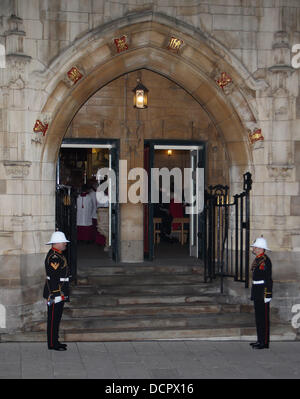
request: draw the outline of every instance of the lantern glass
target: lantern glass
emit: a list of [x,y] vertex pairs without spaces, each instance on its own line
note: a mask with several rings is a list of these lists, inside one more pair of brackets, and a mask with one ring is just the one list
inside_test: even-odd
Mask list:
[[144,91],[142,90],[137,90],[136,93],[136,107],[139,108],[144,108]]
[[139,82],[139,83],[133,91],[134,92],[133,103],[134,107],[141,109],[147,108],[148,100],[148,89]]

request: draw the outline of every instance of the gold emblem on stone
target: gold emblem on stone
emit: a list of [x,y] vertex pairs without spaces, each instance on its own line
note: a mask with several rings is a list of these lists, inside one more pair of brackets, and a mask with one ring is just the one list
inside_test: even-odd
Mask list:
[[181,47],[183,44],[183,40],[180,39],[175,37],[171,37],[171,38],[168,45],[168,49],[171,50],[178,52]]
[[228,84],[232,83],[232,79],[226,72],[222,72],[220,77],[216,80],[217,85],[221,88],[224,89]]
[[249,139],[251,144],[253,144],[258,141],[264,141],[264,137],[263,137],[261,129],[255,128],[252,133],[250,130],[249,135]]
[[71,68],[67,73],[68,78],[75,84],[83,77],[83,75],[79,70],[78,68],[74,66],[74,67]]
[[115,38],[114,41],[114,42],[116,46],[117,52],[120,53],[120,52],[128,50],[128,45],[127,38],[124,34],[123,36],[119,38]]
[[44,135],[45,135],[48,129],[48,123],[43,123],[39,120],[36,120],[36,122],[33,129],[34,132],[42,132],[44,137]]

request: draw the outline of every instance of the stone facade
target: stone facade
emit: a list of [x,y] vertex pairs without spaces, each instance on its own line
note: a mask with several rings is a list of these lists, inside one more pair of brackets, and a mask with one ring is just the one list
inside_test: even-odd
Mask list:
[[[291,281],[291,291],[283,289],[285,319],[291,319],[290,305],[295,298],[294,286],[299,284],[298,264],[300,243],[299,180],[299,71],[291,66],[292,45],[300,42],[300,4],[298,0],[195,0],[189,1],[167,0],[115,0],[0,0],[0,44],[6,48],[6,68],[0,68],[0,301],[6,310],[6,330],[18,329],[35,318],[42,309],[41,284],[44,278],[43,259],[46,249],[45,245],[54,227],[56,161],[62,139],[67,135],[77,137],[112,135],[113,123],[117,124],[117,135],[121,140],[121,158],[131,160],[131,167],[142,164],[143,139],[163,134],[172,139],[184,134],[186,138],[206,140],[209,149],[208,168],[209,184],[214,183],[213,176],[228,180],[233,194],[241,191],[242,174],[250,170],[254,180],[251,196],[251,239],[263,233],[273,251],[274,279],[279,285]],[[128,106],[127,117],[112,118],[111,106],[115,111],[124,107],[122,89],[127,78],[128,87],[133,87],[137,69],[141,71],[151,91],[151,107],[138,120],[136,111]],[[121,223],[139,213],[140,221],[143,213],[128,208],[121,209]],[[175,102],[169,106],[162,107],[158,86],[166,87],[165,96]],[[128,232],[126,241],[141,242],[142,230]],[[181,98],[184,105],[176,115],[182,124],[164,116],[173,113]],[[264,139],[251,143],[248,136],[260,128]],[[106,107],[104,98],[113,90],[118,100]],[[95,104],[99,109],[98,124],[92,123]],[[221,85],[223,71],[230,80],[229,84]],[[91,111],[88,123],[83,117]],[[89,124],[89,129],[80,130],[85,123]]]

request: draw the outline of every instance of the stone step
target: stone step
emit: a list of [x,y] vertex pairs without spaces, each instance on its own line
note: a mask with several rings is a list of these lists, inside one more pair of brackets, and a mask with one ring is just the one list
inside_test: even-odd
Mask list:
[[79,308],[83,308],[87,307],[91,308],[101,306],[135,305],[158,304],[177,304],[194,303],[211,302],[215,302],[216,300],[215,296],[203,295],[197,296],[175,295],[129,295],[131,296],[123,295],[82,295],[78,293],[76,294],[72,293],[70,305],[72,307]]
[[121,265],[120,264],[113,266],[97,266],[80,268],[78,271],[78,279],[85,278],[88,276],[94,276],[125,275],[137,275],[160,274],[198,274],[203,275],[203,268],[202,264],[168,265],[143,265],[145,264],[137,265]]
[[[216,326],[212,328],[205,327],[201,328],[186,328],[182,329],[178,328],[152,329],[146,329],[118,331],[112,331],[106,332],[101,330],[85,331],[60,331],[60,340],[66,342],[112,342],[129,341],[170,340],[206,340],[219,341],[223,340],[248,341],[256,341],[256,329],[253,325],[248,327],[234,326],[226,327],[220,326]],[[33,332],[30,331],[26,332],[22,331],[11,334],[5,333],[0,333],[0,342],[46,342],[47,339],[45,331]],[[299,340],[300,336],[297,334],[297,330],[293,329],[289,324],[272,324],[270,337],[271,347],[273,341],[294,341]]]
[[[123,330],[142,329],[185,328],[214,328],[217,326],[226,328],[248,326],[254,325],[253,315],[240,313],[238,314],[229,313],[227,314],[209,314],[189,315],[181,316],[183,315],[163,316],[149,316],[151,315],[142,316],[120,317],[116,316],[107,318],[105,317],[91,317],[71,319],[63,319],[61,323],[60,330],[69,331],[86,331],[91,330],[114,331]],[[46,321],[34,323],[31,328],[31,331],[46,331]]]
[[242,340],[246,334],[245,340],[256,340],[256,329],[251,327],[221,328],[207,328],[193,328],[177,329],[168,328],[156,330],[157,329],[144,329],[125,331],[114,331],[109,333],[97,330],[88,332],[72,331],[64,331],[64,342],[96,342],[131,341],[176,340],[214,340],[218,341],[223,340]]
[[64,319],[73,318],[100,317],[111,317],[117,316],[121,317],[130,316],[158,316],[167,315],[171,317],[180,315],[184,317],[191,315],[196,315],[204,313],[236,313],[240,312],[240,305],[225,305],[209,303],[195,304],[191,303],[189,304],[180,304],[175,305],[171,304],[161,305],[162,304],[152,305],[142,305],[120,306],[109,307],[107,306],[90,308],[90,307],[81,308],[71,307],[65,307],[64,314]]
[[78,296],[87,296],[96,295],[97,293],[97,287],[93,285],[85,284],[86,285],[81,284],[83,285],[71,286],[71,296],[72,298],[77,295]]
[[188,283],[187,284],[181,283],[176,284],[170,284],[166,285],[162,284],[157,284],[129,285],[111,286],[113,285],[101,286],[97,286],[97,291],[99,295],[144,295],[180,295],[193,296],[211,294],[219,294],[219,288],[212,285],[203,283],[194,284]]
[[113,286],[142,285],[169,285],[177,283],[184,284],[193,284],[198,283],[203,284],[203,276],[199,274],[165,274],[167,275],[159,274],[151,274],[147,275],[125,275],[117,276],[119,275],[109,276],[89,276],[88,281],[90,285],[101,286]]

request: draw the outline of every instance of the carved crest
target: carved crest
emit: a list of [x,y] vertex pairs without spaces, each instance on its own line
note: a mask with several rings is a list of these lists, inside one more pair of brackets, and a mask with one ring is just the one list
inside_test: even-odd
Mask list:
[[258,141],[264,141],[264,137],[263,137],[261,129],[256,128],[252,131],[254,132],[249,131],[249,139],[251,144],[253,144]]
[[180,39],[172,36],[168,44],[168,47],[166,47],[170,50],[178,52],[179,50],[182,46],[184,42]]
[[76,84],[83,76],[83,75],[76,66],[73,66],[67,73],[67,77],[68,75],[69,80],[71,80],[73,84]]
[[128,47],[127,37],[128,36],[124,35],[119,38],[115,38],[114,41],[116,48],[118,53],[128,50],[129,46]]
[[217,85],[224,90],[224,86],[225,87],[231,83],[232,83],[232,79],[226,72],[222,72],[220,77],[216,80]]
[[36,122],[34,126],[33,131],[37,133],[38,132],[42,132],[43,136],[45,135],[48,129],[49,125],[48,123],[43,123],[39,120],[36,120]]

